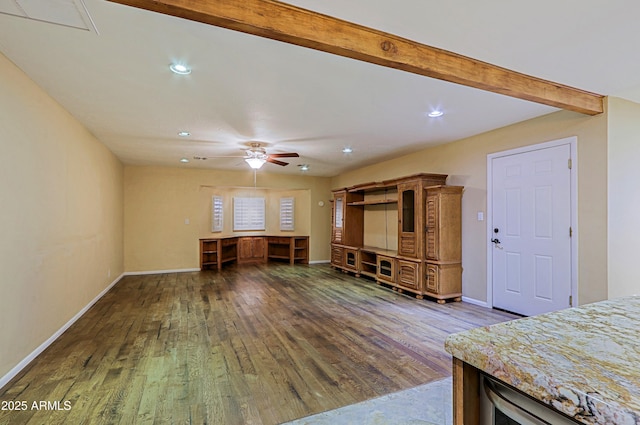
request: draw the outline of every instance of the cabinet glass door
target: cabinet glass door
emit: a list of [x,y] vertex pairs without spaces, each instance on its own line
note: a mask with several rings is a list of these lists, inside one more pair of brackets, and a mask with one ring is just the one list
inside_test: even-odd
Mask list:
[[417,207],[419,195],[417,191],[419,185],[415,183],[408,183],[398,187],[399,198],[398,203],[399,228],[398,253],[403,256],[416,258],[418,254],[418,239],[416,230],[419,225],[417,214],[418,212]]
[[402,232],[411,233],[415,231],[415,190],[404,190],[402,193]]
[[392,269],[392,263],[388,260],[384,259],[380,260],[380,267],[379,271],[380,275],[386,276],[387,277],[391,277],[393,272]]

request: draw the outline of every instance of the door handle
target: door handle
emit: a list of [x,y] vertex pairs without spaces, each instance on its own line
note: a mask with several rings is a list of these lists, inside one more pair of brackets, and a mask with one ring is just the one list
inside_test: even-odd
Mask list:
[[492,242],[493,242],[495,247],[499,249],[503,249],[503,248],[500,244],[500,240],[496,238],[491,239],[491,241]]

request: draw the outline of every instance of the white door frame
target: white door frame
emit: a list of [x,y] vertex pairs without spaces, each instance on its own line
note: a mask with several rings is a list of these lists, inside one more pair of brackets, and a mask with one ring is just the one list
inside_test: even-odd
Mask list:
[[573,232],[571,239],[571,284],[572,306],[578,306],[578,218],[577,209],[578,201],[577,178],[577,136],[573,136],[565,138],[542,143],[490,154],[487,155],[487,210],[486,233],[487,271],[487,307],[493,308],[493,252],[491,239],[493,238],[493,228],[492,224],[493,220],[492,202],[493,198],[493,173],[492,160],[501,157],[569,144],[571,153],[572,165],[570,170],[571,212],[571,227]]

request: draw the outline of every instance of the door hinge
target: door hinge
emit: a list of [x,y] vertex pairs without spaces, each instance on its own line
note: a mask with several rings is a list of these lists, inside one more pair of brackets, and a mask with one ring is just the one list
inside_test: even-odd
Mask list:
[[572,232],[573,234],[572,230],[572,227],[570,227],[569,230],[569,236],[572,237]]
[[572,299],[572,295],[570,295],[569,298],[569,306],[572,307],[573,305]]
[[571,169],[572,169],[572,160],[570,157],[568,160],[568,168]]

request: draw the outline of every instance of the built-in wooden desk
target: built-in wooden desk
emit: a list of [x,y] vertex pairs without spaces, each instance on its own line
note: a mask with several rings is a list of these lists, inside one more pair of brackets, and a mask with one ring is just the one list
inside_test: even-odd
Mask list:
[[231,262],[235,262],[239,264],[254,263],[263,263],[267,261],[286,261],[293,265],[297,263],[308,264],[309,259],[308,236],[264,236],[237,236],[217,238],[206,238],[200,239],[200,270],[211,269],[221,270],[224,264]]

